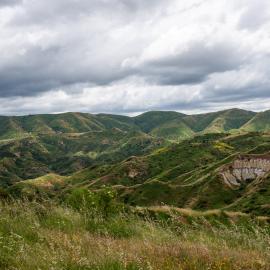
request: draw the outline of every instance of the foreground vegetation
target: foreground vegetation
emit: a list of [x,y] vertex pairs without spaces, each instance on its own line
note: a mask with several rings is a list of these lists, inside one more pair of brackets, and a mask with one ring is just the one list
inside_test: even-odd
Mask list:
[[253,220],[248,216],[235,213],[218,212],[195,214],[186,210],[182,212],[171,210],[166,211],[162,209],[125,208],[115,203],[113,195],[107,190],[106,193],[96,196],[92,194],[82,200],[77,198],[85,198],[72,194],[65,203],[17,201],[2,202],[0,206],[0,269],[18,269],[22,270],[37,269],[82,269],[120,269],[163,269],[189,269],[270,269],[270,228],[264,220]]

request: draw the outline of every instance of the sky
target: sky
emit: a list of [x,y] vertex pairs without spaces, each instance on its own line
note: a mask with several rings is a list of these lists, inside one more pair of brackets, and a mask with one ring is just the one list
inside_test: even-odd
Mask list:
[[270,0],[100,0],[0,0],[0,115],[18,115],[42,113],[54,113],[71,111],[97,113],[110,113],[132,115],[151,110],[174,110],[192,114],[226,109],[235,107],[249,110],[260,111],[270,109]]

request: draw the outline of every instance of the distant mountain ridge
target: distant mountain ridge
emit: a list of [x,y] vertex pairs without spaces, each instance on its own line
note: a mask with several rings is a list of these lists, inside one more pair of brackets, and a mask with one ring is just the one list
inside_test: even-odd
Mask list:
[[258,113],[239,109],[230,109],[211,113],[188,115],[172,111],[150,111],[134,117],[106,114],[71,113],[51,114],[46,114],[23,116],[0,116],[0,139],[8,139],[22,137],[32,134],[46,134],[99,132],[114,129],[118,129],[124,132],[136,131],[145,133],[153,136],[176,141],[188,138],[198,134],[231,132],[270,131],[270,110]]

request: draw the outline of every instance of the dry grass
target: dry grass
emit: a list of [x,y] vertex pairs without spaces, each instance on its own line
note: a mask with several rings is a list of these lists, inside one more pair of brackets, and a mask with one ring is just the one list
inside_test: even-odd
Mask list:
[[270,236],[268,227],[260,227],[254,224],[251,230],[242,226],[218,227],[198,225],[189,227],[174,223],[165,225],[149,219],[144,219],[129,215],[119,215],[106,219],[95,217],[91,219],[82,213],[80,214],[70,209],[58,206],[16,202],[8,205],[1,205],[0,210],[0,269],[18,269],[22,270],[37,269],[63,269],[78,270],[93,269],[108,270],[106,269],[119,270],[128,269],[132,270],[143,269],[167,270],[180,269],[186,270],[205,269],[229,270],[238,269],[270,269]]

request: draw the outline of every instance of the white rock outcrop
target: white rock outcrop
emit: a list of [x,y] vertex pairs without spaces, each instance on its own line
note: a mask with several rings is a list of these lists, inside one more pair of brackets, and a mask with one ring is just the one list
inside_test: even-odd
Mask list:
[[232,187],[236,187],[251,180],[253,180],[259,177],[263,176],[270,171],[270,155],[248,155],[244,156],[240,156],[236,159],[230,164],[223,167],[219,172],[223,179],[226,184]]

